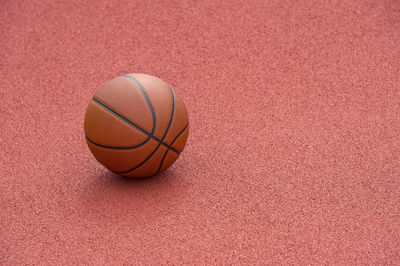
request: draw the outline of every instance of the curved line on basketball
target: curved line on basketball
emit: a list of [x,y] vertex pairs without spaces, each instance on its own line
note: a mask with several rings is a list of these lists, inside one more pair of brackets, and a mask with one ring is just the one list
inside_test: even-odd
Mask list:
[[[188,127],[189,123],[186,124],[186,125],[178,134],[173,140],[170,145],[171,147],[174,143],[178,138]],[[156,173],[157,174],[158,174],[161,168],[166,156],[170,149],[167,149],[165,152],[163,157],[161,161],[158,169]]]
[[164,142],[153,135],[152,135],[134,123],[115,111],[96,98],[91,99],[96,103],[98,104],[106,110],[110,112],[127,123],[140,131],[148,136],[148,138],[143,142],[136,145],[127,147],[115,146],[111,146],[97,143],[90,139],[86,136],[86,139],[93,144],[97,146],[109,149],[133,149],[141,146],[148,142],[150,138],[152,138],[168,148],[179,154],[180,152],[173,148],[169,145]]
[[150,135],[153,135],[155,131],[156,127],[156,116],[152,105],[147,95],[144,91],[139,83],[132,77],[128,75],[124,75],[123,77],[127,78],[131,81],[138,87],[142,94],[144,96],[147,103],[151,111],[153,120],[153,127],[151,132]]
[[151,134],[120,114],[102,102],[98,99],[94,97],[93,96],[93,101],[122,120],[140,131],[148,136],[148,138],[143,142],[139,144],[129,147],[121,147],[111,146],[100,144],[97,143],[87,138],[92,144],[103,147],[103,148],[118,149],[128,149],[132,148],[132,149],[140,146],[143,145],[149,141],[152,136],[152,134]]
[[[87,140],[88,141],[92,144],[106,149],[115,149],[126,150],[138,148],[146,143],[147,141],[144,142],[136,145],[134,146],[125,147],[123,146],[110,146],[97,143],[85,136]],[[162,142],[158,139],[153,136],[154,137],[149,137],[155,139],[157,142],[171,150],[178,154],[180,154],[180,152],[164,142]]]
[[87,141],[94,145],[104,148],[108,149],[125,150],[133,149],[138,148],[142,146],[147,143],[150,138],[150,137],[145,141],[134,146],[125,147],[121,146],[110,146],[97,143],[93,141],[86,136],[85,136]]
[[[141,166],[151,158],[158,149],[165,138],[169,130],[170,129],[174,114],[175,106],[175,97],[173,91],[173,89],[168,85],[169,88],[171,92],[172,100],[172,108],[170,117],[168,125],[165,132],[164,133],[162,138],[158,145],[156,147],[151,154],[140,163],[134,167],[128,170],[120,172],[116,172],[114,173],[120,174],[124,174],[132,171],[140,167]],[[169,148],[166,149],[169,150]]]

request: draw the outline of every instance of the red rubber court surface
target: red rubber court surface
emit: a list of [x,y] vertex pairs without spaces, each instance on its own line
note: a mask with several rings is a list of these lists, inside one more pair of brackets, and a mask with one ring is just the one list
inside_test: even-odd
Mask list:
[[[0,155],[0,265],[34,264],[57,265],[64,264],[244,264],[329,264],[400,265],[400,2],[396,0],[298,1],[24,1],[2,0],[0,11],[0,112],[1,116]],[[87,104],[95,91],[107,80],[128,73],[148,73],[169,82],[184,100],[189,111],[191,129],[186,149],[170,169],[154,178],[139,181],[125,179],[111,173],[95,161],[86,145],[83,130],[83,120]]]

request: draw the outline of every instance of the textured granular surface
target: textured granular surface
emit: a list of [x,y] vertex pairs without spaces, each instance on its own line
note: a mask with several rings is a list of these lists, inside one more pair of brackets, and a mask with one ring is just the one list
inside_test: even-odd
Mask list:
[[[0,11],[0,265],[32,264],[173,264],[194,263],[217,264],[341,264],[400,265],[400,2],[396,0],[296,1],[55,1],[22,1],[2,0]],[[190,134],[184,151],[174,165],[156,177],[139,181],[125,179],[113,174],[95,161],[85,142],[83,123],[86,106],[94,93],[106,80],[128,73],[145,73],[159,77],[171,84],[186,103],[190,119]]]

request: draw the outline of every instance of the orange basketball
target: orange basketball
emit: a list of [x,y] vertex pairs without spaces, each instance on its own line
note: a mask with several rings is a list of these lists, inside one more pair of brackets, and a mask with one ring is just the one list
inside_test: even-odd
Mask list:
[[188,114],[184,103],[169,84],[156,77],[144,74],[130,74],[115,78],[105,83],[94,95],[87,108],[84,124],[84,129],[88,146],[96,159],[111,171],[123,176],[135,178],[148,177],[163,171],[173,164],[183,150],[185,146],[189,131]]

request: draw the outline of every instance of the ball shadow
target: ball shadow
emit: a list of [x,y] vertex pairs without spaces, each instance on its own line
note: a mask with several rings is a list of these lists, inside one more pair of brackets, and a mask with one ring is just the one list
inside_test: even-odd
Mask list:
[[110,171],[105,170],[102,174],[97,177],[98,181],[102,181],[114,187],[122,186],[127,187],[125,186],[132,187],[136,187],[155,186],[163,184],[169,180],[175,178],[174,172],[168,169],[167,170],[154,176],[142,178],[131,178],[122,176],[117,174]]

